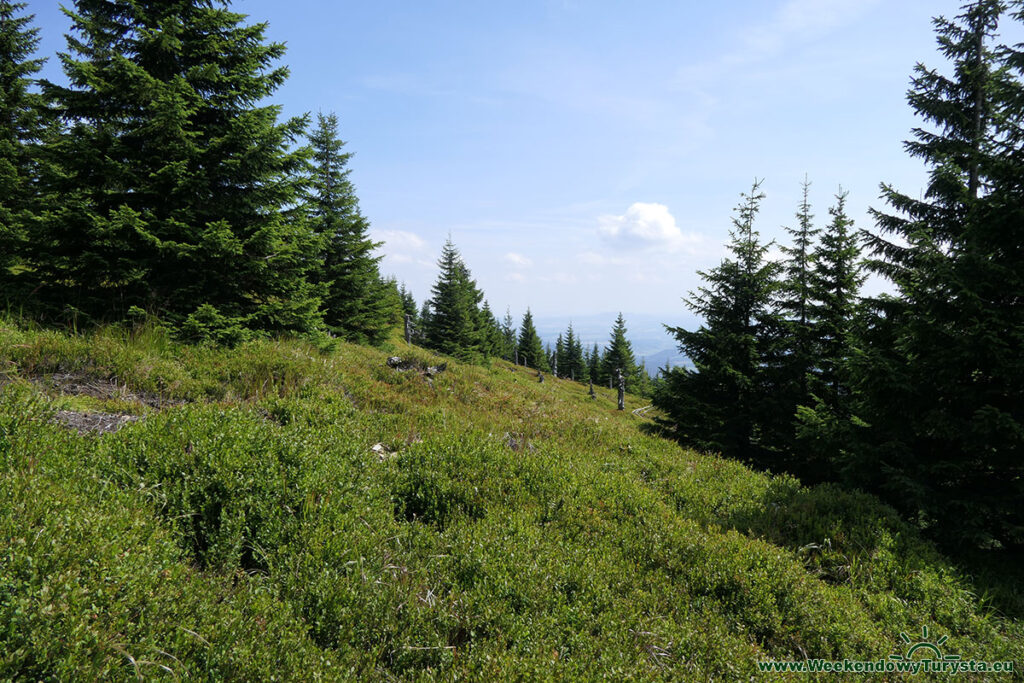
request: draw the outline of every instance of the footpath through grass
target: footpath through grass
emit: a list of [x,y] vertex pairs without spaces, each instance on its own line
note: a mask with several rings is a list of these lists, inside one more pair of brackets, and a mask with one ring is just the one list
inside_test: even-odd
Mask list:
[[[986,604],[974,584],[892,512],[868,496],[761,474],[716,457],[694,453],[642,431],[635,398],[619,413],[612,392],[546,378],[497,362],[487,369],[450,362],[440,374],[422,371],[444,360],[395,340],[389,352],[344,344],[327,353],[302,342],[254,342],[229,351],[179,346],[152,330],[131,334],[113,327],[84,337],[27,330],[0,319],[0,679],[63,680],[91,679],[372,680],[416,679],[469,680],[686,680],[762,678],[758,660],[880,660],[907,652],[901,633],[920,641],[923,627],[961,660],[1013,661],[1019,672],[1024,656],[1024,628]],[[116,413],[133,417],[116,433],[79,432],[63,425],[59,416]],[[416,365],[399,371],[384,362],[394,353]]]

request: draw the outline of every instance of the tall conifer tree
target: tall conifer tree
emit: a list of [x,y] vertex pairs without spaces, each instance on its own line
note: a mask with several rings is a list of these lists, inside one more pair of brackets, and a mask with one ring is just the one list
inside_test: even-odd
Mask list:
[[517,333],[515,323],[508,307],[506,313],[502,321],[501,329],[503,340],[503,358],[511,362],[515,361],[515,353],[517,346]]
[[559,360],[560,374],[564,377],[569,377],[581,382],[588,382],[589,375],[587,366],[584,360],[582,345],[570,322],[564,336],[564,358]]
[[849,394],[848,365],[854,353],[854,327],[859,308],[859,292],[864,280],[859,236],[853,229],[853,222],[846,213],[847,193],[841,190],[835,196],[836,202],[829,210],[831,221],[826,228],[815,251],[810,282],[810,315],[816,321],[815,348],[815,362],[817,371],[811,391],[830,407],[839,410],[841,401]]
[[765,447],[774,450],[780,460],[795,456],[797,461],[795,469],[799,470],[799,461],[804,455],[793,453],[796,446],[796,407],[810,403],[808,376],[816,371],[816,321],[813,315],[811,282],[814,268],[814,240],[820,230],[814,227],[809,198],[810,181],[805,178],[802,184],[802,198],[796,214],[796,227],[785,227],[792,239],[791,246],[780,246],[785,258],[779,271],[778,296],[776,306],[779,316],[777,329],[767,331],[775,337],[765,369],[766,383],[764,390],[772,396],[766,407],[771,414],[765,416],[762,440]]
[[797,409],[796,443],[792,469],[808,482],[841,478],[842,462],[854,448],[858,437],[855,426],[863,425],[854,413],[857,399],[851,389],[852,365],[856,353],[858,324],[861,318],[859,291],[864,281],[858,236],[846,211],[846,193],[841,190],[829,212],[831,220],[824,230],[815,252],[810,284],[810,311],[815,323],[814,349],[815,363],[806,399]]
[[601,367],[602,369],[602,359],[600,350],[598,344],[595,343],[587,356],[588,381],[592,381],[596,384],[605,384],[606,378],[602,376]]
[[479,319],[481,328],[482,346],[482,351],[485,357],[501,357],[504,345],[504,337],[502,333],[501,326],[491,309],[487,300],[485,300],[480,310],[480,314]]
[[39,96],[31,91],[33,77],[41,68],[43,60],[32,58],[39,41],[38,29],[31,27],[33,16],[23,14],[26,4],[0,0],[0,303],[15,293],[15,269],[20,267],[28,235],[28,226],[35,209],[33,184],[38,140],[42,130],[42,104]]
[[523,317],[519,333],[518,342],[520,361],[529,367],[550,373],[550,366],[544,348],[534,325],[532,314],[529,307]]
[[415,325],[418,321],[418,317],[419,311],[417,307],[415,299],[413,295],[404,282],[399,285],[399,292],[402,305],[402,311],[404,315],[409,315]]
[[932,129],[918,128],[904,147],[930,167],[930,180],[921,199],[882,186],[892,213],[874,212],[881,234],[867,236],[875,256],[870,268],[893,281],[898,296],[873,299],[875,315],[866,333],[867,350],[859,366],[858,385],[864,399],[861,416],[871,425],[864,448],[848,465],[857,475],[854,482],[881,490],[909,515],[940,530],[944,541],[973,544],[997,541],[1006,546],[1024,546],[1024,405],[1020,398],[1024,393],[1024,243],[1024,142],[1021,131],[1024,91],[1021,81],[1024,59],[1019,50],[993,47],[993,36],[1005,6],[997,0],[971,2],[955,20],[935,20],[941,52],[953,63],[949,74],[918,65],[908,100]]
[[815,365],[815,355],[814,342],[816,334],[812,302],[812,282],[815,254],[815,237],[821,232],[813,224],[809,195],[810,182],[806,178],[802,184],[802,198],[796,217],[798,227],[786,229],[793,239],[792,246],[782,246],[781,251],[787,256],[782,269],[783,282],[780,288],[780,311],[784,319],[784,327],[788,360],[788,380],[791,384],[797,399],[801,401],[807,396],[807,376]]
[[631,344],[627,337],[627,330],[624,318],[621,311],[617,317],[610,334],[609,344],[606,348],[602,360],[602,373],[604,377],[615,377],[616,370],[621,370],[626,380],[626,389],[632,391],[637,379],[637,367]]
[[60,168],[46,182],[53,201],[32,241],[31,264],[42,296],[57,305],[68,304],[95,318],[119,317],[133,304],[180,322],[192,315],[268,330],[310,330],[320,325],[318,289],[306,278],[317,253],[317,241],[304,220],[285,210],[298,204],[306,149],[289,149],[303,134],[305,119],[278,120],[280,107],[262,103],[284,83],[288,69],[275,65],[285,52],[282,44],[265,42],[265,24],[249,25],[222,0],[137,0],[133,2],[75,0],[67,53],[60,55],[69,86],[43,82],[45,94],[70,127],[50,151]]
[[767,455],[760,438],[769,403],[764,367],[771,351],[778,323],[773,311],[778,265],[765,259],[770,244],[762,243],[754,224],[763,196],[756,181],[749,194],[744,194],[733,221],[729,248],[732,256],[710,271],[700,273],[706,284],[690,295],[687,305],[705,321],[696,331],[668,327],[679,343],[679,348],[693,363],[693,368],[681,367],[672,369],[667,375],[664,388],[658,395],[656,404],[674,425],[678,438],[687,444],[746,460],[764,461]]
[[466,361],[478,361],[485,355],[484,340],[484,328],[481,322],[479,306],[483,297],[472,278],[458,250],[449,237],[444,246],[438,265],[440,269],[438,279],[431,291],[432,297],[428,302],[430,311],[424,323],[426,346]]
[[560,333],[556,341],[555,348],[553,354],[554,364],[553,371],[557,370],[558,376],[563,377],[568,376],[567,369],[568,364],[566,343],[563,335]]
[[316,126],[309,138],[313,156],[307,203],[310,225],[321,241],[321,267],[317,269],[316,280],[325,287],[323,307],[325,324],[333,333],[349,341],[378,344],[386,339],[394,324],[395,312],[390,305],[378,267],[381,257],[373,253],[381,245],[368,237],[369,223],[360,211],[354,187],[349,177],[348,163],[353,155],[343,151],[344,144],[339,137],[337,116],[333,114],[318,114]]

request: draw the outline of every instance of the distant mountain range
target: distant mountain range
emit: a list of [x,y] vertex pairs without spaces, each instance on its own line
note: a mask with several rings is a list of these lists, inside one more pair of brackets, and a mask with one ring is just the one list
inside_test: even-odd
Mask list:
[[[688,359],[679,352],[675,339],[665,329],[665,324],[693,329],[699,324],[695,318],[687,313],[670,315],[658,314],[633,314],[623,311],[628,337],[638,362],[643,361],[649,373],[653,376],[668,363],[673,367],[688,364]],[[603,350],[609,340],[618,312],[585,315],[545,316],[535,316],[534,322],[543,343],[554,346],[558,336],[566,331],[570,320],[585,349],[592,348],[595,343]]]

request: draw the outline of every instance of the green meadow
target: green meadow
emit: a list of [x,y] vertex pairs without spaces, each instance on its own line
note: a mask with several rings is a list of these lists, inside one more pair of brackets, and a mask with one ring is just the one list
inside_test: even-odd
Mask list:
[[[549,377],[496,360],[485,368],[445,359],[394,338],[384,350],[340,343],[317,346],[301,340],[254,341],[229,349],[177,344],[156,327],[110,327],[79,335],[32,329],[6,317],[0,330],[0,680],[759,680],[758,660],[880,660],[907,651],[900,634],[948,636],[942,651],[969,660],[1024,662],[1019,581],[1012,568],[980,570],[946,557],[890,509],[869,495],[758,472],[713,455],[689,451],[658,435],[644,400],[630,396],[620,413],[613,392]],[[388,356],[402,356],[407,369],[388,367]]]

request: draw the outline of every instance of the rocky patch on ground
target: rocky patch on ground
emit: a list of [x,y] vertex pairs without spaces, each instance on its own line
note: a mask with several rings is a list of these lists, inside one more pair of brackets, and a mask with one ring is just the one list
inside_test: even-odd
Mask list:
[[447,362],[436,365],[428,365],[420,361],[413,359],[406,359],[396,356],[391,356],[386,361],[386,365],[391,368],[397,371],[402,372],[414,371],[419,373],[426,379],[427,383],[433,386],[433,378],[443,372],[447,369]]
[[115,432],[123,427],[140,419],[138,416],[123,414],[96,412],[86,412],[63,410],[57,412],[53,418],[53,422],[74,430],[81,435],[92,433],[102,434]]
[[80,373],[58,373],[33,379],[33,381],[49,391],[71,396],[87,396],[102,400],[119,400],[137,403],[153,408],[159,408],[180,403],[151,393],[130,391],[127,385],[118,382],[117,378],[99,378]]

